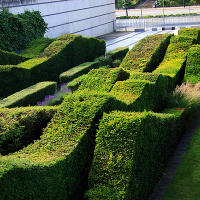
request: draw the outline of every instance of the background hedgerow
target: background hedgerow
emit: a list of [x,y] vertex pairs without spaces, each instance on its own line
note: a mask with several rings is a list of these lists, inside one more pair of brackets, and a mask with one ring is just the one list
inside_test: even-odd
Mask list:
[[10,51],[14,51],[18,50],[25,49],[28,44],[34,39],[41,37],[43,37],[44,34],[47,29],[47,25],[41,15],[39,11],[25,11],[24,13],[15,15],[9,12],[7,9],[3,9],[0,13],[0,49]]

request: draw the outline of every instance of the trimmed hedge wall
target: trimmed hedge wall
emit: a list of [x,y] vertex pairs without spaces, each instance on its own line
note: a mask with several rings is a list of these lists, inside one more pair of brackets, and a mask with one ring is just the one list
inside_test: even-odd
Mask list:
[[186,56],[187,58],[188,51],[195,42],[195,39],[194,39],[190,37],[176,36],[171,38],[170,44],[168,48],[165,56],[164,59],[157,69],[152,72],[157,74],[160,73],[171,77],[171,81],[169,83],[169,90],[167,91],[170,91],[174,89],[176,85],[182,83],[184,75],[186,60]]
[[83,192],[87,186],[87,178],[92,160],[94,147],[94,139],[96,130],[96,126],[104,111],[108,112],[113,109],[117,109],[120,105],[116,100],[111,97],[99,94],[90,93],[86,94],[80,92],[67,97],[61,105],[51,121],[44,130],[40,139],[29,145],[22,150],[13,154],[0,157],[0,182],[1,200],[26,199],[44,199],[53,200],[58,199],[62,200],[71,199],[82,199]]
[[21,55],[19,55],[13,52],[9,52],[1,50],[0,51],[0,65],[16,65],[22,62],[23,62],[29,58],[27,58]]
[[55,92],[57,88],[57,83],[55,82],[42,82],[38,83],[25,89],[11,95],[6,98],[1,100],[0,103],[0,108],[4,108],[5,107],[9,108],[23,106],[34,105],[38,102],[37,101],[41,100],[47,95],[55,93]]
[[172,34],[160,34],[156,35],[148,36],[141,40],[127,53],[120,66],[127,70],[145,72],[151,72],[159,65],[162,60],[164,56],[170,41],[170,39],[172,36]]
[[189,37],[191,37],[195,39],[195,43],[198,43],[199,45],[200,41],[200,28],[184,28],[186,29],[181,29],[178,31],[178,35]]
[[188,53],[186,65],[185,76],[185,78],[184,78],[186,82],[189,82],[193,84],[200,82],[200,45],[196,45],[196,46],[191,47]]
[[172,150],[172,147],[174,143],[174,136],[176,132],[175,128],[177,119],[183,114],[181,110],[176,116],[171,114],[157,114],[149,112],[140,113],[116,112],[116,111],[109,114],[104,114],[103,118],[100,123],[96,138],[96,146],[92,165],[89,177],[89,186],[90,190],[86,193],[87,199],[98,200],[103,199],[130,200],[136,200],[147,199],[149,194],[152,192],[153,188],[161,176],[167,159]]
[[115,84],[110,93],[112,95],[123,102],[126,103],[128,112],[129,111],[143,111],[144,109],[148,110],[152,110],[155,106],[155,98],[156,94],[155,87],[155,83],[150,82],[145,80],[127,80],[125,81],[119,81]]
[[112,59],[112,61],[117,60],[122,60],[126,55],[129,50],[129,48],[127,47],[119,47],[107,53],[106,56]]
[[109,69],[101,68],[99,69],[93,69],[89,72],[87,76],[86,76],[82,79],[81,84],[78,89],[78,92],[81,91],[85,90],[85,92],[90,91],[105,92],[109,92],[117,81],[121,81],[125,80],[129,78],[129,73],[125,71],[121,68]]
[[55,39],[47,38],[39,38],[37,39],[36,39],[30,42],[26,49],[23,51],[22,51],[21,55],[29,58],[33,58],[37,56],[39,56],[40,53],[43,52],[43,51],[48,45],[54,41],[55,41]]
[[59,79],[61,83],[65,83],[74,79],[75,78],[76,78],[81,75],[84,74],[88,73],[91,69],[96,68],[100,67],[99,66],[98,62],[87,62],[72,68],[67,71],[62,73],[61,75],[60,73]]
[[55,107],[24,107],[12,109],[3,108],[5,109],[0,109],[0,154],[5,155],[16,151],[29,144],[40,137],[43,128],[45,128],[47,124],[51,119],[55,113],[57,109],[57,107],[53,106]]
[[47,28],[47,25],[44,20],[41,16],[39,11],[32,11],[34,12],[27,11],[23,12],[25,13],[15,15],[11,13],[6,9],[3,9],[0,13],[0,49],[10,51],[25,49],[27,45],[28,45],[30,41],[39,37],[43,37],[44,34]]
[[[0,80],[1,84],[0,93],[0,98],[6,97],[14,92],[18,91],[38,82],[45,81],[59,81],[59,75],[63,72],[86,61],[90,61],[99,56],[105,54],[105,41],[92,38],[88,38],[77,35],[62,35],[55,41],[48,46],[40,56],[39,58],[34,58],[27,61],[19,64],[16,68],[15,73],[8,73],[10,66],[0,66]],[[4,80],[6,75],[6,81]]]

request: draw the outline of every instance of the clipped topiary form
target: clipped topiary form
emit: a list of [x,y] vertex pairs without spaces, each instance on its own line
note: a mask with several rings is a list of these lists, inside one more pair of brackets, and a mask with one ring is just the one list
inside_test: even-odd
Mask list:
[[198,45],[191,47],[191,48],[188,53],[186,66],[185,73],[185,78],[184,76],[185,81],[193,84],[200,82],[200,45]]
[[127,70],[133,71],[146,72],[152,72],[159,64],[162,60],[165,54],[167,48],[169,44],[172,34],[160,34],[156,35],[148,36],[141,40],[127,53],[120,66]]

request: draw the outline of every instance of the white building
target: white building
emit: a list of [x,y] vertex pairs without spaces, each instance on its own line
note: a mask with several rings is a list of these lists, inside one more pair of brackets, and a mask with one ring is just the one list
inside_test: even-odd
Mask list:
[[81,34],[81,35],[94,37],[109,33],[115,31],[115,25],[116,21],[115,12],[115,0],[22,0],[20,1],[18,0],[14,2],[3,6],[9,8],[9,11],[15,14],[20,13],[25,11],[23,10],[36,10],[40,11],[43,18],[48,24],[48,30],[45,35],[45,36],[53,38],[65,34],[69,33],[76,34]]

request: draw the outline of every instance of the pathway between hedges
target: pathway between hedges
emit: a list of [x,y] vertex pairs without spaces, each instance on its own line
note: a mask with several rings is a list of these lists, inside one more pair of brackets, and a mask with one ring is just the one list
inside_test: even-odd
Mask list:
[[153,193],[149,199],[150,200],[162,200],[168,187],[168,186],[172,180],[177,168],[181,161],[183,155],[186,151],[188,147],[188,145],[192,138],[197,127],[200,122],[200,109],[198,109],[196,116],[195,115],[193,123],[191,126],[185,133],[182,138],[175,151],[171,158],[170,158],[165,171],[162,178],[161,179]]

